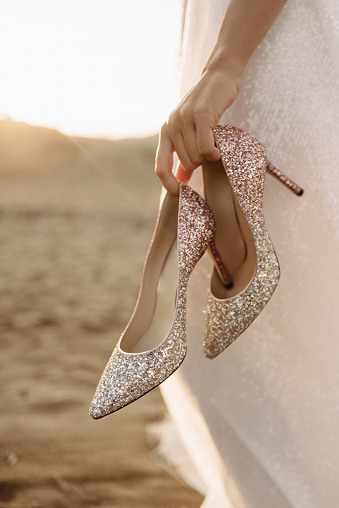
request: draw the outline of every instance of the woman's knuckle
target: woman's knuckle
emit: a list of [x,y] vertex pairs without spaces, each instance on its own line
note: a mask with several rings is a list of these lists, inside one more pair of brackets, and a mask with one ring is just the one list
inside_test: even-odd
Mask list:
[[182,107],[180,110],[180,116],[181,120],[183,123],[187,123],[190,119],[192,115],[190,109],[185,107]]
[[157,176],[160,176],[164,174],[164,169],[156,160],[155,165],[155,172]]
[[209,118],[211,115],[211,109],[205,106],[197,106],[194,111],[194,116],[196,119]]
[[211,154],[211,150],[210,147],[204,146],[200,146],[202,147],[198,147],[198,152],[201,157],[205,157]]
[[181,129],[181,121],[176,114],[172,116],[170,116],[168,120],[168,125],[171,133],[173,134],[178,133]]
[[192,161],[196,166],[201,164],[201,163],[203,159],[201,156],[200,151],[199,154],[195,155],[192,157]]
[[161,127],[160,131],[161,135],[166,135],[168,131],[168,124],[166,121]]

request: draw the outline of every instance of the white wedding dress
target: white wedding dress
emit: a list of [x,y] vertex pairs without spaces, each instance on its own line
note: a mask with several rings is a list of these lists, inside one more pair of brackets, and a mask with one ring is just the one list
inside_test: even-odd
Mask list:
[[[162,385],[162,393],[183,442],[202,480],[206,496],[203,506],[210,508],[333,508],[338,506],[339,450],[339,241],[338,109],[339,41],[337,0],[289,0],[271,29],[253,56],[246,71],[239,96],[219,122],[242,128],[257,137],[264,145],[273,164],[292,178],[306,190],[302,197],[296,197],[277,181],[267,175],[264,201],[266,222],[280,262],[282,274],[278,288],[267,306],[247,331],[216,359],[208,360],[203,355],[204,315],[211,264],[207,255],[198,264],[190,280],[188,298],[188,355],[181,368]],[[197,80],[214,44],[228,0],[189,0],[185,3],[181,58],[181,96],[185,94]],[[201,192],[201,172],[197,169],[191,182]]]

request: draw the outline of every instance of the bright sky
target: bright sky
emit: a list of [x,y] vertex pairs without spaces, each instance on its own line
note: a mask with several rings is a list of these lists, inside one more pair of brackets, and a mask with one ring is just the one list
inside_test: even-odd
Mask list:
[[22,120],[33,124],[54,127],[65,133],[87,136],[119,137],[148,135],[157,131],[177,102],[176,65],[180,27],[180,0],[0,0],[0,113],[7,114],[16,120]]

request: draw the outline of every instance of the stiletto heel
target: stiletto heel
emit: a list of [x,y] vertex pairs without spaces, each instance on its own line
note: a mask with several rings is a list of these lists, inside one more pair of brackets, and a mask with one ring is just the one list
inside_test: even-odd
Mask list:
[[304,190],[298,185],[285,175],[278,169],[269,161],[267,161],[266,171],[286,186],[286,187],[297,195],[300,196],[304,193]]
[[[217,229],[214,239],[219,258],[214,259],[216,266],[212,276],[206,311],[206,325],[204,345],[204,353],[207,358],[214,358],[227,348],[254,320],[263,309],[271,297],[278,283],[280,272],[278,260],[266,228],[263,211],[263,194],[266,171],[272,174],[297,195],[301,195],[303,190],[268,162],[265,148],[257,139],[240,129],[228,126],[217,126],[214,132],[215,142],[221,154],[221,163],[206,163],[204,169],[205,197],[215,216]],[[218,275],[222,264],[231,281],[231,285],[226,286]]]
[[123,407],[139,398],[160,384],[180,366],[186,355],[186,290],[189,277],[194,267],[207,248],[215,232],[215,223],[213,214],[203,199],[187,185],[179,183],[179,198],[167,194],[161,207],[152,241],[146,259],[138,300],[132,317],[116,346],[98,384],[90,409],[90,415],[95,419],[105,416]]

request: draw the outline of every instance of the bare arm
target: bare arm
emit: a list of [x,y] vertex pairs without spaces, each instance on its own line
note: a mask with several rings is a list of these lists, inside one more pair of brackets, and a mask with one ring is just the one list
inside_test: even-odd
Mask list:
[[220,158],[219,150],[214,146],[213,131],[224,111],[229,108],[236,98],[240,90],[242,75],[250,58],[261,41],[267,33],[287,0],[230,0],[215,45],[199,80],[192,88],[170,115],[168,121],[164,123],[161,129],[156,159],[156,172],[162,183],[169,193],[178,194],[178,182],[172,173],[173,157],[173,152],[177,152],[181,164],[177,175],[179,180],[188,182],[192,171],[200,165],[204,159],[214,161]]

